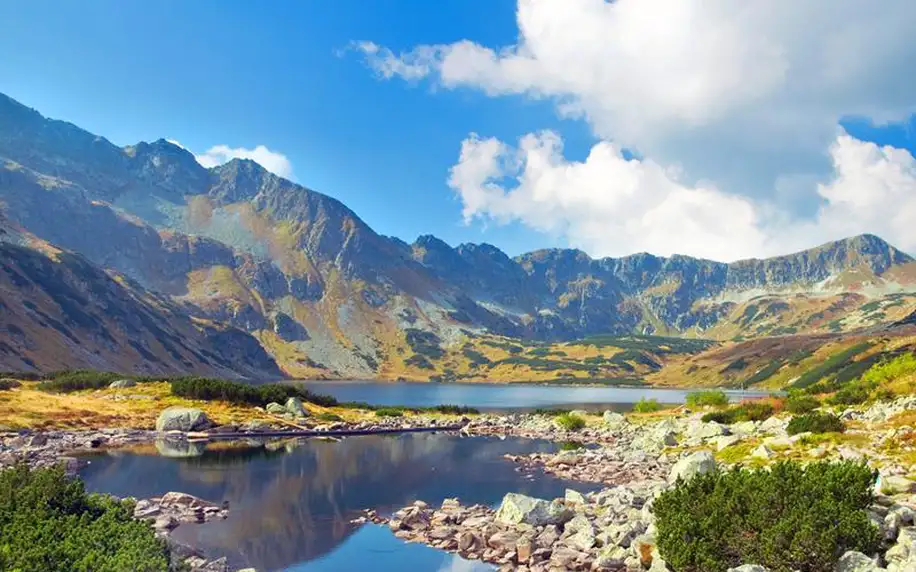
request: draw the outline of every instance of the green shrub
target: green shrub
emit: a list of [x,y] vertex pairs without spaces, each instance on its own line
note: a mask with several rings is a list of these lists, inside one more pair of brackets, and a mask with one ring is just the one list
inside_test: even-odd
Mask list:
[[585,420],[577,415],[570,413],[564,413],[559,415],[554,419],[558,426],[567,431],[576,431],[585,427]]
[[789,435],[794,435],[806,432],[816,433],[839,432],[845,432],[845,426],[841,419],[831,413],[819,412],[815,411],[806,414],[794,417],[791,419],[787,427],[787,431]]
[[315,416],[315,419],[322,421],[329,422],[336,422],[343,421],[343,418],[336,414],[328,412],[324,412],[319,414]]
[[479,413],[479,410],[475,408],[466,406],[461,406],[446,404],[444,404],[421,409],[420,411],[438,412],[438,413],[459,415],[474,414]]
[[641,398],[633,407],[633,411],[637,413],[650,413],[659,411],[663,409],[663,406],[655,399],[649,399]]
[[585,449],[585,445],[583,443],[576,441],[565,441],[560,443],[560,451],[572,451]]
[[912,353],[907,352],[887,361],[874,365],[862,375],[862,381],[875,387],[884,383],[891,382],[908,375],[916,373],[916,356]]
[[821,405],[818,399],[812,396],[806,395],[791,395],[786,402],[786,410],[795,415],[808,413],[816,409]]
[[89,389],[101,389],[107,387],[111,382],[125,377],[117,373],[82,369],[54,372],[45,376],[38,386],[40,390],[63,393]]
[[208,401],[218,400],[238,404],[246,404],[260,406],[266,406],[269,402],[284,403],[289,397],[298,397],[303,401],[326,407],[337,406],[337,401],[332,397],[313,393],[303,388],[290,385],[276,383],[260,385],[252,385],[244,383],[220,379],[187,376],[171,379],[170,385],[172,394],[177,396]]
[[0,570],[35,571],[71,571],[116,572],[127,570],[154,572],[168,570],[169,552],[164,542],[156,538],[149,524],[132,519],[133,504],[106,496],[86,494],[82,481],[67,478],[62,468],[32,470],[22,464],[0,471]]
[[728,396],[722,390],[703,390],[689,393],[686,397],[686,404],[690,407],[721,406],[728,405],[729,401]]
[[761,401],[749,401],[722,411],[715,411],[707,413],[702,417],[702,421],[707,422],[713,421],[724,424],[730,424],[745,421],[762,421],[767,419],[773,415],[775,411],[771,404]]
[[839,389],[833,396],[827,399],[828,403],[835,405],[853,405],[863,403],[869,400],[871,393],[871,389],[860,383],[851,383]]
[[402,409],[394,407],[384,407],[376,410],[375,415],[379,417],[401,417],[405,414]]
[[658,528],[658,547],[662,557],[678,572],[724,572],[743,563],[757,563],[777,572],[832,572],[835,563],[844,552],[854,549],[869,555],[879,548],[880,538],[877,527],[871,523],[865,510],[873,501],[872,487],[877,475],[863,463],[813,463],[806,466],[792,462],[778,462],[768,470],[751,470],[739,467],[729,471],[717,470],[680,483],[659,495],[653,506]]

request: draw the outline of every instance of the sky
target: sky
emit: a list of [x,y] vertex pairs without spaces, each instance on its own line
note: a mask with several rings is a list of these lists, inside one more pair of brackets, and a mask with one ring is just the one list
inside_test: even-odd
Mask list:
[[488,241],[512,255],[544,247],[579,247],[594,256],[617,256],[646,251],[662,255],[680,253],[726,261],[786,253],[855,234],[871,232],[916,255],[916,81],[911,62],[916,60],[916,5],[910,0],[885,0],[878,9],[859,0],[616,0],[437,0],[366,0],[243,2],[237,0],[32,2],[0,4],[0,91],[49,116],[67,120],[122,145],[167,137],[195,153],[206,167],[241,155],[308,187],[340,199],[377,231],[411,242],[420,234],[434,234],[451,244]]

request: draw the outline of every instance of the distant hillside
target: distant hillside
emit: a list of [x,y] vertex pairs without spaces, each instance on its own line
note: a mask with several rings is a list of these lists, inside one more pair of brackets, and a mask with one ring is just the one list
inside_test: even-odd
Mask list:
[[[412,244],[378,234],[340,201],[276,176],[249,160],[235,160],[209,170],[198,164],[191,153],[164,140],[121,147],[66,122],[50,119],[0,94],[0,206],[12,224],[58,248],[80,254],[98,268],[122,276],[190,322],[249,333],[288,376],[427,379],[438,376],[474,379],[520,375],[547,377],[535,364],[511,363],[485,367],[476,354],[488,352],[483,341],[513,339],[528,348],[598,336],[648,335],[733,340],[800,333],[841,333],[898,321],[916,311],[916,261],[877,237],[863,234],[791,255],[727,264],[683,256],[659,257],[648,254],[594,260],[579,250],[544,249],[512,258],[491,245],[466,244],[453,248],[433,236],[422,236]],[[608,366],[600,375],[628,377]],[[491,355],[490,362],[521,357]],[[215,356],[226,348],[211,346]]]

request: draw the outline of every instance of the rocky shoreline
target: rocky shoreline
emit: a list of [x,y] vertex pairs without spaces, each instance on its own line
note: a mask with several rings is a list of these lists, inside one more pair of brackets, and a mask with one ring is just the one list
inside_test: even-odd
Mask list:
[[[566,480],[604,484],[605,489],[584,495],[569,489],[563,499],[537,499],[509,493],[497,509],[481,505],[463,506],[458,499],[449,499],[434,509],[421,500],[388,516],[368,512],[364,519],[389,526],[397,537],[493,564],[505,570],[617,570],[661,572],[668,569],[656,547],[652,500],[680,476],[685,477],[737,462],[764,465],[781,458],[806,459],[865,459],[879,471],[878,500],[869,511],[874,522],[880,526],[887,544],[880,555],[845,554],[837,572],[916,571],[916,482],[906,478],[916,473],[912,462],[914,427],[888,423],[895,416],[916,409],[916,398],[909,397],[863,409],[847,409],[838,413],[852,425],[841,440],[808,435],[787,435],[788,417],[774,416],[762,422],[745,421],[727,425],[700,420],[701,414],[685,410],[656,420],[634,419],[609,411],[601,415],[578,413],[589,422],[579,430],[566,430],[551,417],[537,414],[482,415],[461,419],[463,435],[508,436],[574,443],[572,450],[505,456],[523,472],[542,471]],[[162,454],[186,456],[203,453],[204,446],[193,437],[245,432],[252,437],[287,426],[284,422],[213,426],[201,410],[173,409],[164,411],[156,430],[112,429],[92,431],[28,431],[0,433],[0,467],[22,461],[38,468],[64,462],[71,473],[77,471],[80,454],[106,448],[115,448],[154,442]],[[168,539],[175,526],[227,517],[227,507],[176,492],[138,502],[135,517],[150,521],[158,535]],[[353,424],[296,417],[297,422],[320,433],[344,429],[385,430],[423,426],[435,428],[439,420],[421,415],[401,418],[385,418]],[[190,548],[173,543],[173,553],[192,570],[200,572],[227,572],[226,559],[208,561]],[[765,569],[749,563],[735,572],[760,572]]]

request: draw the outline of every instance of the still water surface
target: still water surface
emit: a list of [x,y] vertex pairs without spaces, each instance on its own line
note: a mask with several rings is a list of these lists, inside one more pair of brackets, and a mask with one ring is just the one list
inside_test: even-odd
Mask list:
[[585,492],[596,487],[587,484],[566,482],[540,473],[534,479],[515,471],[515,465],[501,457],[505,454],[555,451],[558,445],[543,441],[490,437],[462,437],[452,434],[405,434],[401,435],[351,437],[338,442],[299,439],[282,444],[236,446],[227,449],[225,444],[209,447],[202,455],[189,458],[173,458],[153,454],[111,452],[93,457],[81,473],[89,489],[123,496],[148,497],[171,491],[186,492],[214,502],[230,501],[230,518],[202,525],[182,525],[175,533],[178,539],[199,547],[212,556],[228,556],[234,567],[252,566],[261,572],[279,570],[302,572],[363,570],[368,567],[377,572],[396,571],[482,570],[490,568],[421,545],[402,543],[385,527],[349,524],[365,507],[388,513],[419,498],[437,506],[445,498],[458,496],[464,504],[498,504],[505,493],[514,491],[544,498],[562,496],[566,487]]
[[[689,390],[636,387],[594,387],[562,385],[471,383],[429,383],[354,381],[307,381],[301,383],[311,391],[331,395],[343,402],[363,402],[375,405],[419,407],[447,404],[462,405],[484,410],[532,409],[542,407],[581,407],[585,409],[601,409],[628,410],[641,399],[655,399],[664,404],[678,404],[683,403]],[[768,394],[752,391],[726,391],[732,400],[763,396]]]

